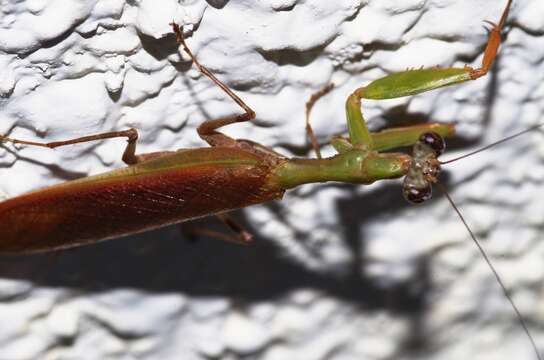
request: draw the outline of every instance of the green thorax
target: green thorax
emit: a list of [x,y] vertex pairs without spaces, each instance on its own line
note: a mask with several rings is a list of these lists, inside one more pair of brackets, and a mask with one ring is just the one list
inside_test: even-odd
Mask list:
[[410,157],[406,155],[397,153],[381,153],[359,149],[354,149],[326,159],[292,159],[286,160],[276,168],[274,170],[270,180],[284,189],[289,189],[302,184],[333,181],[349,183],[368,184],[380,179],[397,178],[405,175],[410,163]]

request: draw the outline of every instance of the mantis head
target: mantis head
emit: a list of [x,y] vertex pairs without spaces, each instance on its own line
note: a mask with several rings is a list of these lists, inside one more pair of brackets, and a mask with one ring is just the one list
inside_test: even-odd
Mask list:
[[416,204],[421,203],[431,198],[432,194],[432,184],[437,182],[437,178],[440,172],[441,167],[437,157],[441,155],[445,149],[445,143],[443,138],[438,134],[434,132],[428,132],[422,134],[414,146],[410,167],[404,179],[403,186],[403,196],[408,202]]

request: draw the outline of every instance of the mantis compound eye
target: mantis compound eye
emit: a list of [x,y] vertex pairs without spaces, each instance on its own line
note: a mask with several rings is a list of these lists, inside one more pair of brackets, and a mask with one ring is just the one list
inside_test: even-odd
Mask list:
[[424,202],[428,200],[432,197],[432,188],[431,184],[427,182],[420,187],[414,184],[409,183],[405,181],[403,188],[403,195],[405,199],[409,202],[413,204],[418,204]]
[[445,142],[443,138],[438,134],[434,132],[426,132],[428,133],[424,133],[420,136],[419,141],[420,142],[428,146],[432,149],[433,149],[436,155],[436,157],[440,156],[444,151],[446,146],[445,147]]

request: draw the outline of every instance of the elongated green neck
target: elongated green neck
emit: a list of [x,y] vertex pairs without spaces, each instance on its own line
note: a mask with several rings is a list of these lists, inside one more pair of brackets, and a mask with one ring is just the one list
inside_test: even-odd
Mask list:
[[381,154],[373,151],[353,150],[348,152],[324,159],[291,159],[287,160],[276,168],[273,173],[271,180],[284,189],[289,189],[302,184],[334,181],[351,183],[368,184],[380,179],[397,178],[405,175],[409,167],[410,159],[408,155],[396,153],[389,153]]

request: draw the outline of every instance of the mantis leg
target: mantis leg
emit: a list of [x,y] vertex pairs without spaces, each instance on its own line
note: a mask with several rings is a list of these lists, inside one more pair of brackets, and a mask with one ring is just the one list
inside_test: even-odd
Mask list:
[[488,72],[492,65],[495,59],[499,49],[501,42],[501,34],[505,24],[512,1],[513,0],[508,0],[507,4],[498,24],[487,21],[486,22],[491,25],[491,29],[489,31],[488,42],[485,50],[481,68],[473,70],[471,76],[473,80],[479,77],[484,76]]
[[489,22],[492,26],[489,32],[488,41],[485,49],[481,67],[476,69],[466,66],[463,68],[435,68],[415,70],[409,70],[390,75],[381,79],[376,80],[365,87],[357,89],[354,93],[359,99],[363,98],[370,99],[388,99],[417,94],[438,88],[477,79],[487,74],[495,59],[501,43],[501,35],[512,1],[508,0],[498,25]]
[[215,83],[219,87],[235,102],[244,110],[243,114],[224,117],[223,118],[207,120],[200,125],[197,130],[199,136],[211,146],[221,146],[240,147],[237,141],[217,131],[218,128],[235,123],[249,121],[255,118],[255,112],[225,84],[215,77],[211,71],[204,66],[200,64],[186,43],[180,28],[176,23],[171,23],[172,27],[178,42],[189,56],[199,71]]
[[367,129],[360,108],[362,99],[371,99],[376,100],[397,98],[417,94],[439,88],[477,79],[487,74],[495,59],[501,42],[501,36],[512,1],[508,1],[498,24],[490,23],[492,27],[489,32],[488,41],[485,49],[481,67],[476,69],[466,66],[462,68],[435,68],[411,70],[395,73],[374,81],[367,86],[356,89],[348,98],[346,105],[348,127],[351,143],[356,146],[364,146],[374,149],[374,144],[372,138]]
[[[224,241],[238,243],[236,244],[247,245],[251,244],[253,240],[253,236],[246,230],[240,225],[232,219],[229,215],[225,214],[218,214],[214,216],[224,223],[228,227],[232,234],[226,234],[220,231],[211,230],[200,228],[186,228],[185,223],[179,224],[181,225],[180,230],[184,233],[190,236],[206,236],[219,239]],[[188,226],[192,227],[195,225],[190,225]]]
[[305,115],[306,123],[306,128],[307,134],[311,142],[313,148],[316,154],[317,158],[321,159],[322,158],[319,146],[317,140],[310,122],[310,117],[311,111],[316,102],[322,97],[329,93],[334,87],[334,83],[329,83],[321,89],[310,96],[310,97],[306,103],[306,117]]
[[15,144],[19,144],[42,147],[53,149],[59,147],[80,143],[122,137],[127,137],[127,145],[122,156],[122,160],[128,165],[132,165],[145,160],[156,157],[159,157],[171,152],[160,152],[138,155],[135,154],[136,148],[136,144],[138,137],[138,133],[136,129],[132,128],[122,131],[115,131],[81,137],[62,141],[48,142],[38,142],[22,140],[8,137],[0,135],[0,143],[5,142],[10,142]]
[[224,214],[219,214],[215,216],[222,221],[233,233],[238,243],[245,244],[250,244],[253,240],[253,236],[239,224],[228,215]]

